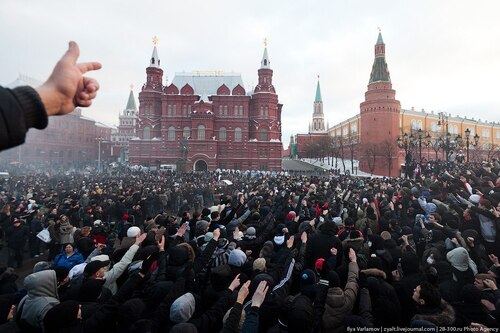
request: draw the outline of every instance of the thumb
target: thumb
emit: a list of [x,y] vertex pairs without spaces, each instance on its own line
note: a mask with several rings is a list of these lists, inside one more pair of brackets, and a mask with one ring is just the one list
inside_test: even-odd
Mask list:
[[70,41],[69,44],[68,49],[61,59],[63,61],[67,61],[74,65],[75,65],[79,56],[79,47],[77,43],[73,41]]

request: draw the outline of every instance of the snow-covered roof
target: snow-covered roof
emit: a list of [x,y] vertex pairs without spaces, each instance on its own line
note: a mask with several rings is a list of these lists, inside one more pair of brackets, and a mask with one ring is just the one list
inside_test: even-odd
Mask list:
[[238,85],[244,87],[243,81],[240,73],[235,73],[223,74],[218,71],[214,71],[213,74],[204,74],[212,72],[201,72],[201,74],[196,73],[184,73],[186,72],[176,73],[172,82],[179,90],[187,84],[188,84],[193,88],[195,95],[206,96],[217,95],[217,89],[224,84],[229,88],[230,92]]

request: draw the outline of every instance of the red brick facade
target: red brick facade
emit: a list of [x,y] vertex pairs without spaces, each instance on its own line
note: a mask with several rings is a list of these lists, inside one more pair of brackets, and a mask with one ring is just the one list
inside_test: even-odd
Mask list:
[[272,84],[273,71],[269,67],[266,50],[264,56],[265,64],[258,70],[259,82],[252,93],[248,95],[243,87],[240,75],[226,75],[216,72],[192,73],[188,74],[178,73],[169,86],[162,86],[163,71],[159,66],[159,59],[155,59],[156,48],[150,66],[146,69],[147,79],[139,95],[139,105],[138,124],[136,128],[137,137],[129,142],[129,163],[134,164],[149,165],[172,164],[185,170],[224,169],[253,170],[281,170],[281,111],[282,105],[278,103],[278,97]]
[[365,94],[365,101],[360,104],[360,147],[359,151],[360,169],[365,172],[369,172],[377,175],[394,176],[399,175],[400,164],[399,161],[399,149],[396,144],[397,138],[399,134],[400,102],[394,98],[396,93],[392,86],[389,73],[385,59],[385,45],[380,34],[375,49],[375,58],[368,88]]

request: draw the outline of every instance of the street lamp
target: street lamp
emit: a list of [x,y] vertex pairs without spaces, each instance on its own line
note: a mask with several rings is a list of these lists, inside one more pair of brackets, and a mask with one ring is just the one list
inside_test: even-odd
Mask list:
[[470,138],[471,131],[468,127],[465,131],[466,141],[466,161],[469,162],[469,148],[470,142],[469,140]]
[[415,144],[415,138],[413,134],[412,133],[409,137],[407,133],[405,133],[401,136],[398,136],[397,141],[397,143],[398,147],[404,149],[405,153],[405,174],[408,179],[409,177],[410,165],[412,161],[411,150],[411,149]]
[[431,145],[431,141],[432,137],[431,136],[428,132],[425,138],[425,145],[427,149],[427,160],[429,160],[429,146]]
[[101,137],[95,139],[98,141],[98,171],[100,174],[101,170],[101,144],[104,139]]
[[423,131],[420,127],[417,132],[419,145],[419,161],[421,164],[422,158],[422,147]]

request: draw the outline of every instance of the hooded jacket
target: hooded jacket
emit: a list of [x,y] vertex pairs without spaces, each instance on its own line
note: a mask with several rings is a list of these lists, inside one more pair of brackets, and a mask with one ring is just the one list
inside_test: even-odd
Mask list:
[[350,314],[355,304],[359,287],[357,282],[359,271],[358,265],[354,262],[350,262],[347,283],[343,290],[339,287],[330,288],[327,295],[325,307],[325,311],[322,318],[322,322],[325,332],[344,332],[344,327],[343,323],[346,315]]
[[19,304],[16,320],[20,323],[20,327],[25,324],[37,329],[42,329],[44,316],[51,308],[59,303],[57,288],[57,283],[56,272],[53,270],[45,270],[27,276],[24,281],[24,286],[27,291],[27,295],[23,298]]

